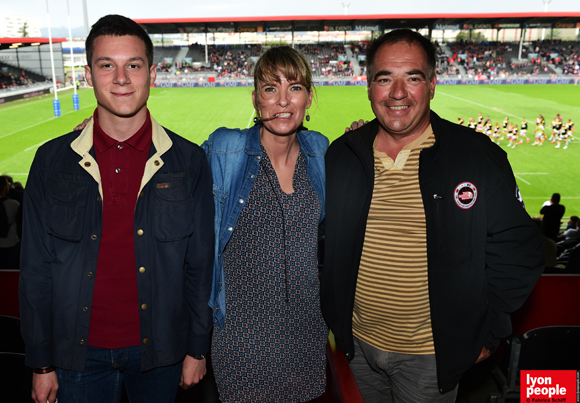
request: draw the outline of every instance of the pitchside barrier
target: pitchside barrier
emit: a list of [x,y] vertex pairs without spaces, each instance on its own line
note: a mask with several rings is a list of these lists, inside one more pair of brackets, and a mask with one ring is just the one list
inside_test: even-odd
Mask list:
[[[437,85],[472,85],[525,84],[578,84],[580,78],[577,77],[573,78],[517,78],[495,79],[437,79]],[[210,82],[205,80],[201,81],[188,80],[184,81],[159,81],[154,84],[154,88],[181,88],[204,87],[253,87],[253,80],[238,80],[216,81]],[[366,77],[355,76],[351,78],[341,78],[329,80],[320,79],[314,81],[315,86],[366,86],[367,82]]]

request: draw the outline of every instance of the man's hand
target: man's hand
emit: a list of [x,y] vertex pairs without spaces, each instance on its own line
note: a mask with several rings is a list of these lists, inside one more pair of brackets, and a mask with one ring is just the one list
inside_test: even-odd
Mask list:
[[49,373],[43,374],[39,374],[33,373],[32,382],[32,391],[31,396],[35,403],[55,403],[57,395],[58,386],[58,382],[57,375],[55,371]]
[[368,123],[370,122],[366,121],[363,121],[365,120],[361,119],[357,121],[355,121],[353,122],[350,127],[346,127],[345,129],[345,133],[349,131],[358,129],[359,128]]
[[84,119],[84,121],[80,124],[76,126],[73,130],[80,130],[84,129],[90,120],[92,118],[86,118],[88,119]]
[[484,360],[490,356],[491,354],[487,348],[485,347],[483,347],[481,352],[476,362],[476,364]]
[[206,359],[201,360],[197,360],[187,354],[183,363],[181,379],[180,385],[183,389],[187,389],[196,384],[203,378],[206,373]]

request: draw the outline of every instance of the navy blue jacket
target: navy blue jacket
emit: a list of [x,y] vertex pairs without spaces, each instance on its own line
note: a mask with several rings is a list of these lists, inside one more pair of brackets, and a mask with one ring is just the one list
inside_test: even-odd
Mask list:
[[[102,226],[102,193],[99,170],[94,156],[92,120],[82,132],[76,131],[48,142],[38,150],[31,168],[25,192],[21,274],[19,287],[22,334],[26,345],[26,364],[31,367],[56,366],[64,369],[83,370],[87,351],[91,310]],[[134,213],[135,249],[126,253],[135,253],[139,304],[147,304],[147,310],[139,309],[142,370],[174,364],[187,354],[203,354],[208,351],[212,317],[208,304],[211,288],[213,256],[213,216],[212,179],[206,156],[201,148],[171,132],[165,130],[153,120],[153,139]]]

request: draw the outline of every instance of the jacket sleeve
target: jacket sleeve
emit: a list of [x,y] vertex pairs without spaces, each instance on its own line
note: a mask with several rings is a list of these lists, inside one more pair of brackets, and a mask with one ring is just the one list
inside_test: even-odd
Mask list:
[[493,352],[498,346],[500,338],[504,338],[510,335],[512,330],[509,314],[521,307],[533,289],[544,269],[543,238],[539,229],[529,216],[520,200],[519,190],[507,158],[503,157],[501,163],[501,178],[497,187],[490,192],[487,202],[487,211],[488,221],[486,251],[486,272],[488,287],[488,303],[491,310],[491,326],[484,345],[488,349]]
[[212,326],[212,313],[208,304],[210,297],[212,282],[214,239],[213,231],[214,215],[214,205],[212,191],[212,180],[210,168],[205,153],[200,152],[197,161],[196,171],[192,173],[194,185],[192,190],[194,205],[194,229],[189,241],[185,265],[187,295],[191,320],[191,325],[188,349],[188,355],[205,354],[209,349],[209,336]]
[[26,365],[37,368],[53,365],[52,348],[52,325],[51,320],[52,298],[52,280],[51,265],[55,255],[53,242],[48,230],[46,219],[45,179],[42,174],[47,169],[43,165],[42,147],[37,153],[31,167],[24,196],[23,229],[23,236],[21,246],[21,266],[19,284],[19,294],[22,336],[26,347]]

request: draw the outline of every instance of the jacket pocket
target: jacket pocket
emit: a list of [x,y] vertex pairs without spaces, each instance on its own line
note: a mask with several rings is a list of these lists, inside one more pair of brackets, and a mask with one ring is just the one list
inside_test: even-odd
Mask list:
[[161,241],[173,241],[185,238],[193,233],[194,221],[194,208],[192,192],[193,185],[186,172],[181,173],[169,174],[162,174],[154,176],[155,202],[154,232],[157,239]]
[[48,179],[47,188],[48,192],[47,209],[47,216],[48,230],[50,234],[61,239],[74,242],[79,242],[82,238],[84,223],[84,216],[87,200],[88,181],[83,177],[55,172],[48,175]]

